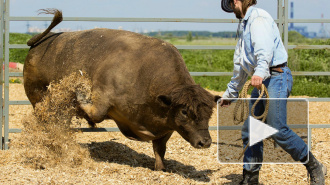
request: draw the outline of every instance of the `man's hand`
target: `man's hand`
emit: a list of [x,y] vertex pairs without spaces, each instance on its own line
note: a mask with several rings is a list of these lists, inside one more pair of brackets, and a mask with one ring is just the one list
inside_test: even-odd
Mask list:
[[263,79],[261,77],[254,75],[253,75],[251,79],[251,85],[254,87],[258,89],[261,89]]
[[231,102],[232,101],[221,99],[220,104],[221,107],[226,107],[230,106]]

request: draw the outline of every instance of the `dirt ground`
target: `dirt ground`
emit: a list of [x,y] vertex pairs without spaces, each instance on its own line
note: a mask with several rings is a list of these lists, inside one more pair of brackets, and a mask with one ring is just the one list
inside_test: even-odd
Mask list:
[[[53,167],[46,167],[43,169],[37,169],[30,166],[15,157],[22,150],[29,150],[33,151],[24,145],[12,147],[6,151],[0,151],[0,184],[237,184],[241,180],[242,164],[220,164],[217,159],[217,131],[210,131],[213,141],[211,147],[207,149],[195,149],[178,134],[175,132],[168,142],[165,158],[166,171],[153,171],[154,161],[154,156],[151,142],[140,142],[127,139],[120,132],[78,133],[75,136],[77,142],[88,151],[90,157],[85,159],[81,165],[59,164]],[[307,173],[304,166],[300,164],[264,164],[260,173],[260,180],[261,184],[307,184]],[[313,129],[312,142],[312,153],[330,170],[330,129]],[[330,119],[329,115],[330,109],[329,102],[311,102],[309,105],[309,120],[310,124],[330,124]],[[32,105],[10,105],[10,128],[22,128],[22,122],[32,111]],[[27,100],[22,84],[10,84],[10,100]],[[116,127],[112,121],[104,121],[97,126],[100,127]],[[10,141],[13,142],[21,137],[21,133],[10,133]],[[216,108],[209,124],[213,126],[217,125]],[[330,175],[326,176],[326,184],[330,184]],[[83,123],[80,127],[87,127],[87,123]],[[212,93],[221,95],[222,93],[211,91]]]

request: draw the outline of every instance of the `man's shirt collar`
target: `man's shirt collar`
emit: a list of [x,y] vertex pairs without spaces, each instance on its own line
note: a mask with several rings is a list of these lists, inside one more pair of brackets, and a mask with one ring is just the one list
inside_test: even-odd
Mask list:
[[245,21],[247,21],[251,15],[252,11],[255,7],[254,6],[250,6],[247,10],[247,11],[243,19]]

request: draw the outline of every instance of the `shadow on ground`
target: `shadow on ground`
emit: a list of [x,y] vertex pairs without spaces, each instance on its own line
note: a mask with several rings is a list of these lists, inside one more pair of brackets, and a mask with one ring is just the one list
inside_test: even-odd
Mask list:
[[[142,167],[147,168],[153,170],[154,166],[155,159],[149,156],[142,153],[138,153],[122,143],[118,143],[114,141],[108,141],[104,142],[93,142],[89,144],[81,144],[88,147],[91,156],[94,160],[98,161],[128,165],[132,167]],[[194,167],[189,165],[185,165],[175,160],[166,160],[165,162],[166,168],[166,172],[171,173],[175,173],[184,177],[185,178],[193,179],[193,180],[201,182],[211,182],[209,177],[215,170],[207,170],[199,171]]]
[[[232,182],[227,182],[222,185],[238,185],[242,179],[242,174],[231,174],[229,175],[224,176],[221,178],[226,178],[226,179],[231,181]],[[259,185],[263,185],[263,183],[259,183]]]
[[241,145],[234,144],[230,144],[222,142],[212,142],[212,144],[217,144],[221,146],[227,145],[225,146],[230,146],[238,148],[243,148],[243,146]]

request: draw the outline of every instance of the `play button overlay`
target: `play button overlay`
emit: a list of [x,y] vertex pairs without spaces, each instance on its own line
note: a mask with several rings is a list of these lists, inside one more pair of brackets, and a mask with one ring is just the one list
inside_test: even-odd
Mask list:
[[249,146],[252,146],[257,143],[269,137],[278,132],[278,130],[266,124],[259,120],[258,120],[251,116],[249,116],[249,136],[250,134],[249,141]]
[[[244,157],[243,152],[245,150],[247,155],[251,152],[263,150],[257,155],[262,155],[263,160],[262,164],[297,164],[301,165],[301,161],[295,161],[288,152],[274,142],[274,140],[269,138],[273,137],[281,132],[280,127],[276,127],[266,121],[263,122],[253,117],[251,113],[252,106],[257,99],[255,98],[249,98],[245,99],[241,98],[237,99],[233,98],[233,99],[228,98],[226,99],[232,102],[230,106],[226,107],[217,106],[217,159],[220,164],[243,164]],[[254,115],[259,116],[264,113],[263,109],[265,109],[265,101],[269,99],[269,104],[273,105],[278,103],[287,104],[286,113],[286,117],[281,121],[286,121],[288,128],[301,138],[310,149],[310,142],[311,144],[310,131],[308,124],[309,118],[309,109],[308,100],[303,98],[262,98],[257,105],[254,114]],[[248,103],[249,107],[248,109],[234,109],[238,104],[237,100],[243,100]],[[245,119],[238,123],[234,115],[239,115]],[[274,109],[269,109],[268,115],[273,114]],[[242,138],[246,139],[246,145],[243,144]],[[210,127],[215,127],[212,122],[210,122]],[[248,111],[249,116],[245,116]],[[255,162],[251,162],[252,165]]]

